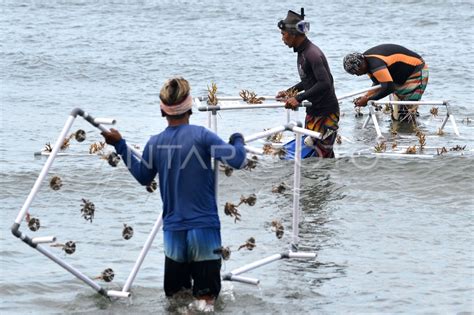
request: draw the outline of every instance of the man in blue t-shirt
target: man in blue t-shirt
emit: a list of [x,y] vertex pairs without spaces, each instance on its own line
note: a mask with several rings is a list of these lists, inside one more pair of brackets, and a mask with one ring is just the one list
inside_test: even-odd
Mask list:
[[102,133],[107,143],[112,144],[123,159],[129,170],[141,185],[149,185],[158,173],[160,191],[163,204],[163,226],[164,234],[165,266],[164,289],[168,298],[184,288],[193,288],[193,294],[201,305],[201,309],[213,310],[213,304],[220,291],[221,285],[220,271],[221,257],[218,251],[221,247],[220,225],[215,196],[215,180],[211,162],[212,157],[234,168],[242,168],[246,159],[243,136],[238,133],[232,134],[228,145],[214,133],[203,127],[189,124],[192,105],[189,83],[184,78],[174,78],[167,81],[163,86],[160,93],[162,115],[168,120],[168,127],[161,133],[150,138],[144,149],[142,160],[134,156],[117,130]]

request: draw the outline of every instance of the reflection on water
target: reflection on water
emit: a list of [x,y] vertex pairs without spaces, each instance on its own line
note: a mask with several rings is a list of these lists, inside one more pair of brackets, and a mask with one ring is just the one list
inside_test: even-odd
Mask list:
[[[420,127],[426,135],[427,148],[466,146],[466,151],[429,160],[404,160],[352,157],[352,152],[372,152],[377,139],[373,125],[360,129],[368,113],[356,119],[350,99],[341,104],[340,132],[344,141],[335,150],[349,157],[330,162],[311,158],[302,163],[300,249],[318,253],[317,260],[282,260],[254,270],[247,275],[261,279],[260,288],[226,282],[215,313],[247,313],[258,314],[359,313],[466,312],[472,310],[474,291],[472,283],[473,226],[472,205],[473,164],[467,153],[474,148],[474,125],[465,118],[473,119],[473,73],[464,67],[471,64],[472,39],[473,29],[474,11],[469,1],[377,1],[351,1],[364,15],[366,20],[355,20],[345,1],[304,3],[308,20],[313,24],[309,36],[325,53],[334,78],[337,96],[370,86],[370,79],[345,74],[340,60],[351,50],[362,51],[379,43],[394,41],[420,53],[431,67],[431,78],[423,100],[449,99],[462,136],[455,137],[449,122],[442,137],[435,136],[444,112],[434,119],[426,106],[420,109]],[[289,9],[298,10],[285,2],[244,0],[237,2],[164,1],[111,1],[2,1],[2,46],[0,60],[2,72],[0,147],[1,216],[0,253],[3,274],[0,278],[1,313],[73,313],[116,314],[177,313],[189,300],[168,301],[162,292],[163,270],[162,235],[158,235],[135,281],[132,300],[107,301],[10,234],[10,227],[46,159],[33,159],[33,153],[56,138],[72,108],[78,106],[96,116],[116,118],[118,128],[130,143],[143,146],[150,136],[163,130],[167,122],[159,115],[158,92],[165,78],[179,74],[190,80],[194,96],[206,95],[206,86],[215,81],[221,95],[235,95],[242,89],[251,89],[259,95],[269,95],[297,83],[296,55],[282,43],[276,23]],[[162,208],[159,193],[150,194],[136,183],[122,164],[114,169],[98,158],[75,156],[56,160],[51,173],[62,178],[64,187],[55,192],[43,186],[29,211],[41,218],[42,227],[35,235],[55,235],[60,240],[76,240],[77,253],[63,258],[91,277],[110,266],[117,276],[110,288],[121,288]],[[292,190],[275,195],[271,187],[282,182],[292,186],[293,163],[264,157],[253,171],[235,171],[231,177],[220,176],[218,207],[221,215],[223,244],[235,249],[252,235],[258,244],[253,251],[235,251],[223,267],[225,272],[287,249],[291,239]],[[235,131],[250,134],[287,122],[284,111],[272,110],[227,111],[219,113],[219,134],[225,139]],[[225,203],[253,193],[258,196],[255,207],[239,206],[242,221],[237,223],[222,212]],[[92,224],[80,218],[81,197],[95,201],[96,215]],[[87,130],[87,141],[103,140],[97,131],[79,119],[73,126]],[[397,145],[414,146],[419,140],[401,127]],[[134,227],[134,237],[126,242],[120,237],[124,222]],[[280,219],[286,231],[278,240],[269,223]],[[378,112],[382,132],[390,137],[391,120]],[[208,115],[195,111],[191,119],[194,124],[206,125]],[[380,12],[391,12],[390,20],[380,18]],[[393,30],[405,36],[394,39]]]
[[328,261],[321,252],[328,248],[336,248],[339,246],[335,238],[337,234],[337,230],[330,226],[329,223],[337,219],[334,215],[334,208],[328,205],[331,201],[342,200],[344,196],[341,186],[334,181],[332,175],[337,162],[330,160],[313,159],[308,159],[302,162],[302,170],[300,207],[301,211],[300,236],[299,250],[304,251],[315,252],[319,256],[314,260],[291,260],[285,263],[285,269],[301,274],[304,278],[314,289],[321,286],[327,281],[346,276],[346,265]]
[[391,120],[390,127],[390,131],[393,135],[393,133],[408,134],[412,134],[416,132],[418,127],[417,126],[413,121],[404,120],[404,121]]

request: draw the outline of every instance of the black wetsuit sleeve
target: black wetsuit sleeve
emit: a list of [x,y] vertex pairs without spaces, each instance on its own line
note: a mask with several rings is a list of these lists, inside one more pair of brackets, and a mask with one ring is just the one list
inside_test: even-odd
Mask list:
[[331,85],[332,85],[330,76],[327,70],[324,65],[321,57],[317,55],[309,55],[307,60],[311,66],[311,69],[315,78],[316,82],[311,88],[307,89],[302,93],[296,96],[296,99],[300,102],[307,99],[331,89]]
[[304,88],[303,82],[300,82],[291,87],[286,91],[288,91],[292,89],[294,89],[299,92],[305,89]]
[[368,100],[377,100],[381,99],[390,94],[395,90],[395,86],[393,82],[382,82],[384,83],[380,83],[381,88],[373,95],[368,98]]

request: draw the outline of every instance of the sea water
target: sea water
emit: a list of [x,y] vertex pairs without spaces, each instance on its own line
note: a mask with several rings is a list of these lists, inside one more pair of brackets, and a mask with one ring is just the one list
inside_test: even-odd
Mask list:
[[[212,82],[217,83],[219,95],[237,95],[241,89],[250,89],[261,95],[272,95],[297,83],[296,55],[282,43],[277,24],[295,4],[277,1],[224,1],[28,0],[0,2],[1,127],[0,132],[1,226],[0,243],[1,263],[0,294],[2,314],[53,314],[76,313],[113,314],[180,313],[192,297],[167,301],[163,291],[163,246],[160,232],[134,283],[131,300],[108,301],[67,272],[14,237],[9,230],[46,160],[32,156],[48,142],[54,143],[71,109],[78,106],[95,116],[116,118],[116,127],[130,143],[143,147],[149,137],[167,126],[158,109],[158,91],[166,78],[180,74],[191,82],[193,96],[203,96]],[[282,260],[244,274],[261,280],[260,287],[224,282],[215,313],[271,314],[398,313],[451,313],[473,312],[473,163],[467,152],[473,148],[473,124],[465,121],[473,117],[473,1],[358,1],[321,2],[301,1],[311,25],[308,37],[324,51],[330,65],[338,96],[370,86],[369,78],[349,76],[342,68],[342,57],[351,51],[362,51],[381,43],[399,43],[422,55],[430,67],[430,77],[424,100],[449,100],[462,137],[456,138],[448,122],[444,137],[433,137],[445,113],[440,106],[440,117],[431,117],[427,106],[420,110],[429,146],[467,145],[465,156],[448,154],[430,159],[343,158],[335,160],[306,160],[302,163],[300,249],[318,253],[315,260]],[[41,220],[42,228],[33,234],[23,223],[21,229],[31,236],[55,235],[60,242],[76,240],[77,252],[70,256],[55,247],[49,249],[92,278],[108,267],[115,269],[115,280],[102,286],[120,291],[162,207],[158,192],[150,194],[137,184],[122,164],[113,169],[97,156],[58,157],[29,211]],[[293,162],[266,158],[253,171],[237,171],[229,178],[220,173],[219,200],[223,244],[233,250],[230,260],[223,262],[223,273],[264,257],[287,250],[291,237],[292,193],[274,194],[271,187],[282,182],[292,186]],[[219,133],[225,140],[233,131],[249,134],[284,123],[286,118],[283,109],[219,112]],[[361,130],[362,119],[355,119],[351,100],[341,103],[341,135],[348,140],[335,147],[341,153],[372,149],[377,141],[373,127]],[[255,193],[258,199],[255,207],[239,206],[242,220],[236,223],[222,212],[225,202],[239,203],[240,196]],[[87,140],[82,144],[71,141],[70,153],[87,153],[90,143],[103,140],[96,129],[79,119],[72,128],[87,130]],[[94,201],[97,209],[92,224],[81,217],[82,198]],[[285,226],[285,235],[279,241],[271,230],[271,221],[277,219]],[[52,192],[47,182],[53,174],[62,177],[63,188]],[[194,110],[191,123],[207,125],[207,114]],[[134,228],[134,237],[126,242],[121,236],[124,222]],[[251,236],[257,240],[255,250],[235,250]],[[413,146],[417,139],[404,142]]]

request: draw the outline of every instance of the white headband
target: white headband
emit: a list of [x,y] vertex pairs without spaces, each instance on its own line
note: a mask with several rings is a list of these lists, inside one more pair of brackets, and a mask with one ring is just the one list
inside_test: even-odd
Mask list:
[[190,94],[181,102],[176,104],[168,105],[160,101],[160,107],[167,115],[174,116],[179,115],[185,113],[189,110],[192,109],[193,101],[192,97]]

